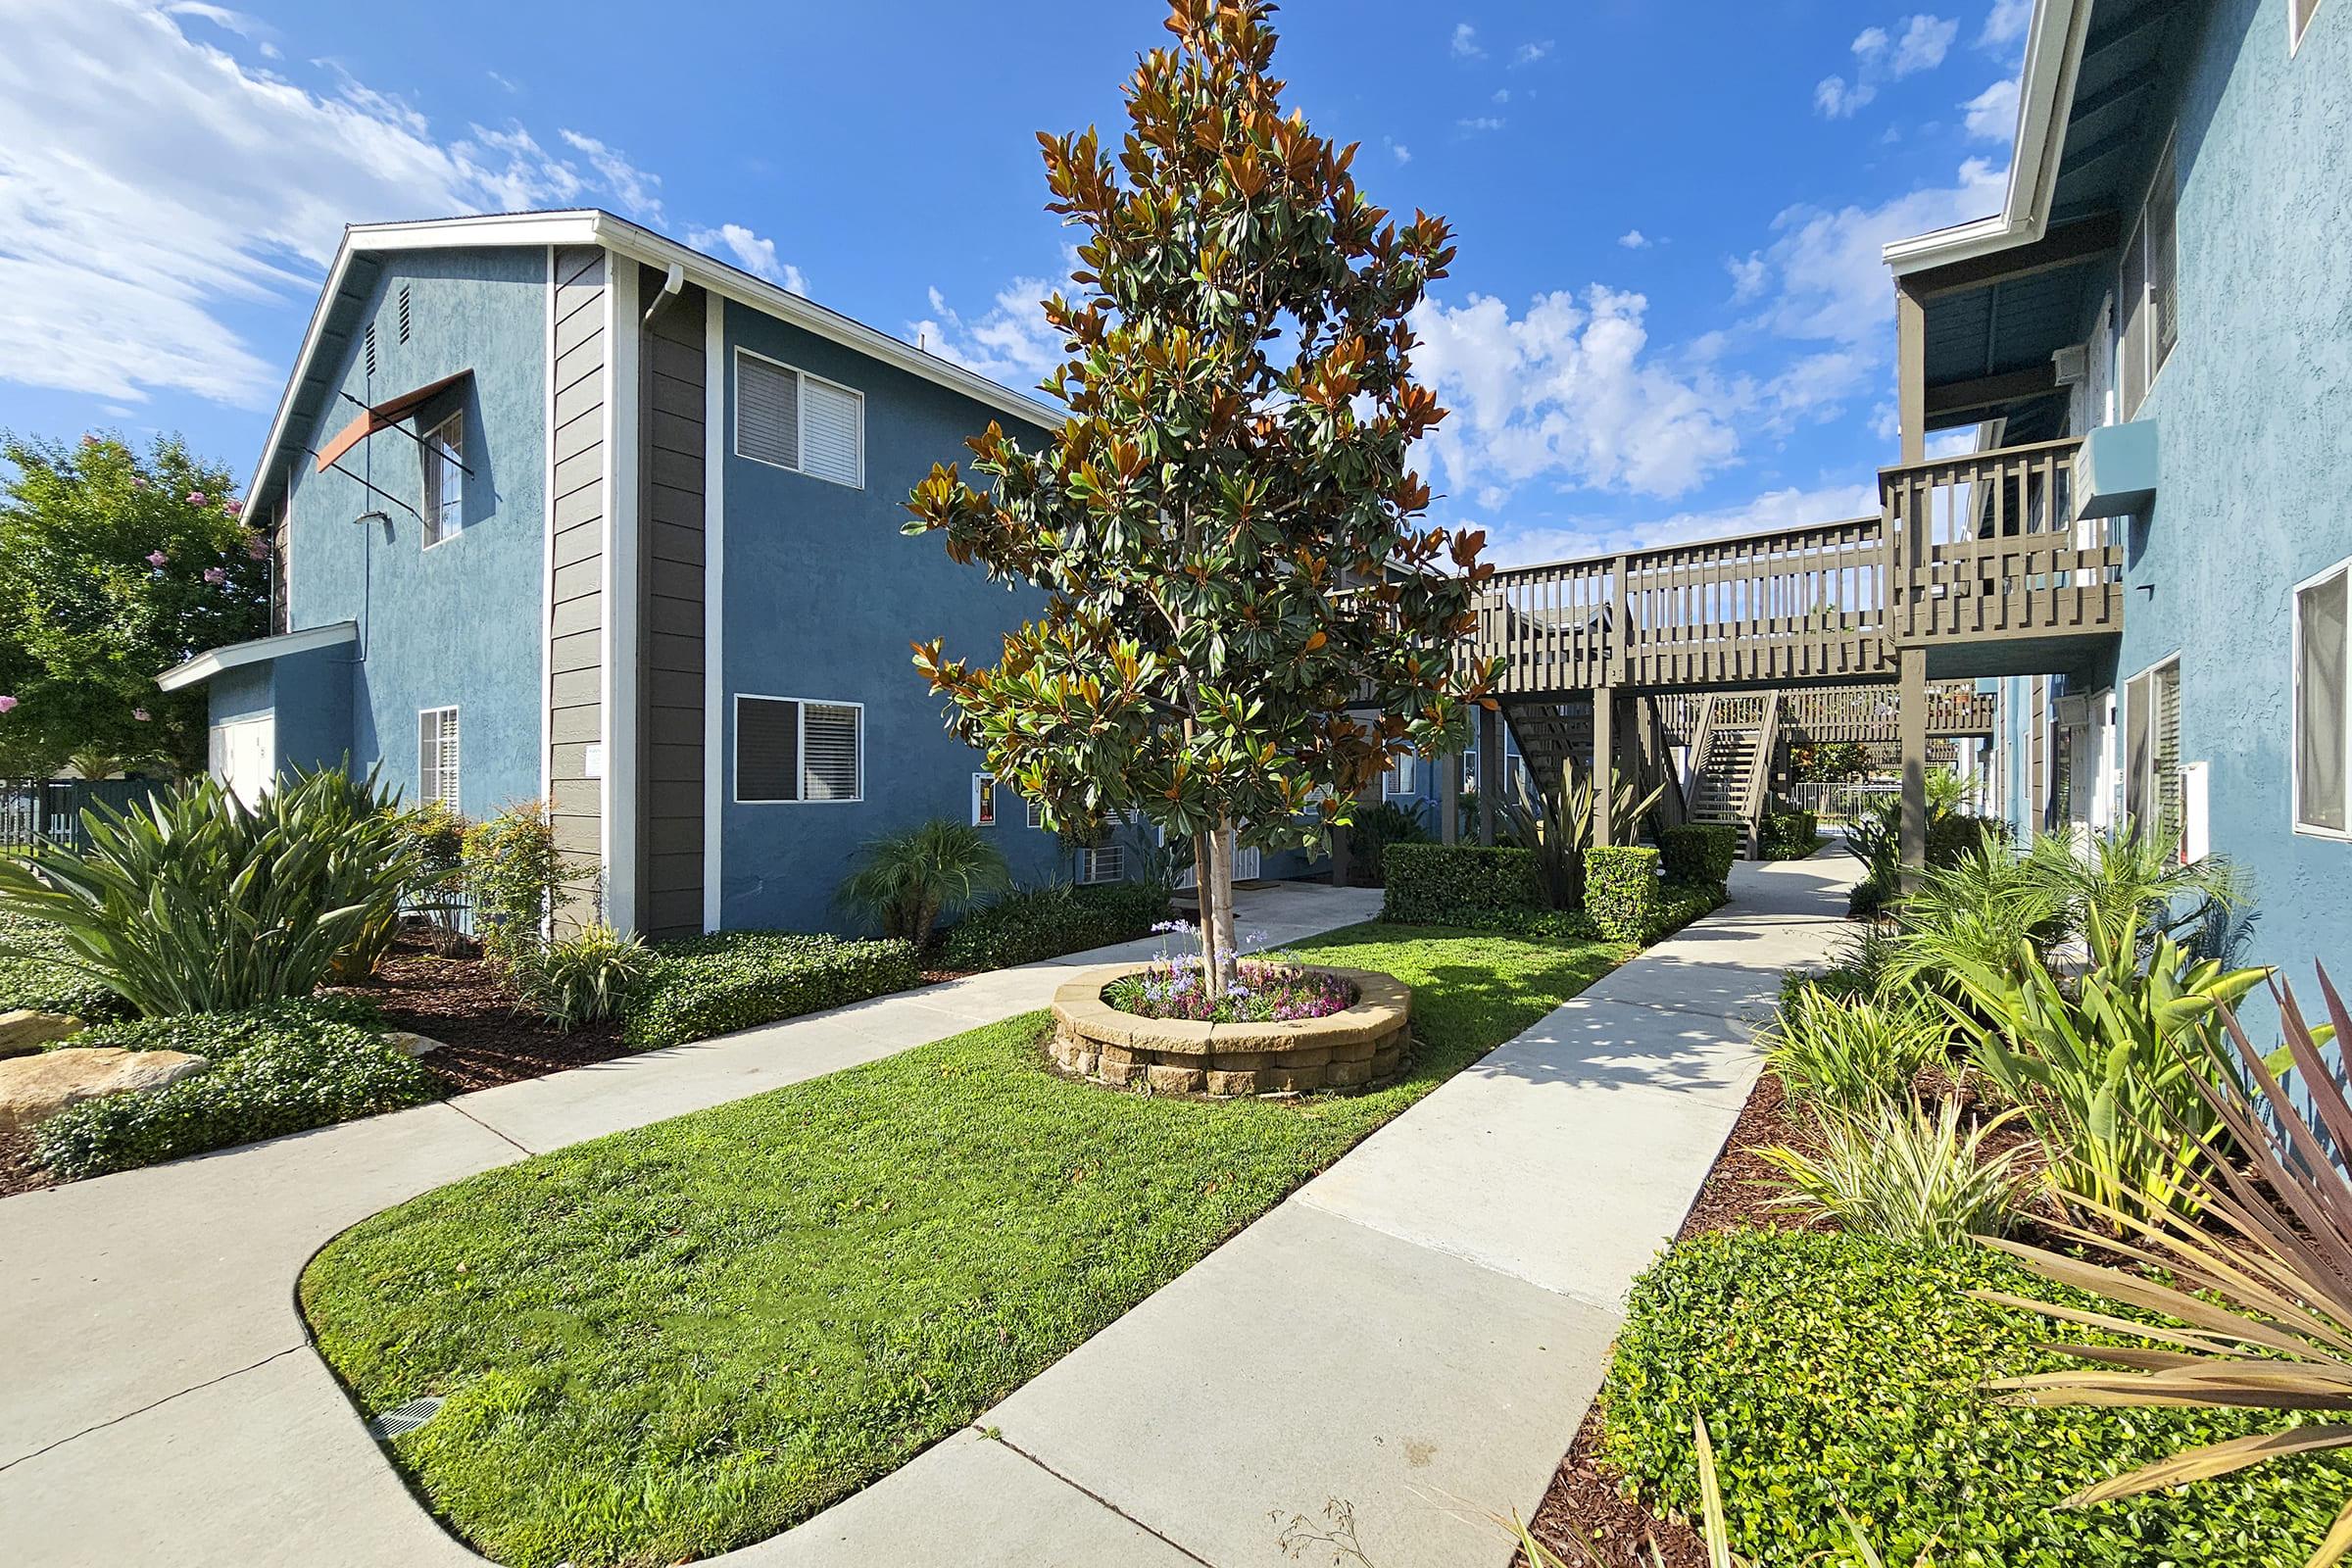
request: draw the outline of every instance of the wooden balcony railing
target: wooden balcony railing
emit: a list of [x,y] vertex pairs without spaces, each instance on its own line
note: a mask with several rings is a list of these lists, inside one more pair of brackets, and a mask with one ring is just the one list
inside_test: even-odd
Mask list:
[[[1898,688],[1886,685],[1814,687],[1779,693],[1777,709],[1779,729],[1789,740],[1799,742],[1895,743],[1898,739]],[[1659,717],[1672,744],[1690,745],[1709,700],[1713,703],[1713,726],[1757,729],[1764,721],[1766,693],[1728,693],[1711,696],[1677,694],[1656,699]],[[1937,682],[1928,686],[1929,733],[1938,737],[1986,735],[1992,733],[1997,707],[1996,694],[1978,692],[1971,682]]]
[[[2078,440],[2071,439],[1882,469],[1882,516],[1503,570],[1492,578],[1467,655],[1505,662],[1497,695],[1527,697],[1619,685],[1662,691],[1891,681],[1897,647],[2116,631],[2121,626],[2121,540],[2107,520],[2071,521],[2071,480]],[[1941,734],[1980,733],[1974,709],[1949,714]]]
[[2072,477],[2079,437],[1884,469],[1881,491],[1890,555],[1890,633],[1898,643],[2050,636],[2121,629],[2122,540],[2109,519],[2073,520]]

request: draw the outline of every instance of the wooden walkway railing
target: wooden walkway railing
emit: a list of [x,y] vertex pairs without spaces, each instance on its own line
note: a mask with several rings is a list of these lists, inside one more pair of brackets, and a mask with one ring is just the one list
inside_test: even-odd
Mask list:
[[[1803,742],[1894,743],[1898,741],[1898,688],[1890,685],[1826,686],[1778,694],[1778,724],[1788,740]],[[1707,703],[1714,704],[1714,726],[1756,729],[1764,723],[1767,693],[1725,693],[1721,694],[1672,694],[1655,699],[1664,727],[1677,744],[1690,744]],[[1940,738],[1992,734],[1997,710],[1997,694],[1977,691],[1971,682],[1944,682],[1928,686],[1928,733]]]
[[1898,646],[2112,631],[2120,628],[2120,546],[2104,520],[2069,521],[2072,463],[2079,441],[2066,440],[1889,468],[1881,472],[1882,516],[1503,570],[1492,578],[1467,653],[1505,662],[1496,695],[1507,699],[1611,687],[1662,690],[1892,681]]

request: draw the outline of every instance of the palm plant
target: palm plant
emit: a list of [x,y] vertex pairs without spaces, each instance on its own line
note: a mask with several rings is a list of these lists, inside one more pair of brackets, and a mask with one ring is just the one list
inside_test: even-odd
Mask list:
[[911,828],[870,839],[861,849],[858,863],[837,891],[837,901],[893,936],[926,946],[940,917],[961,912],[985,896],[1010,887],[1010,874],[1003,854],[978,828],[947,818],[934,818]]
[[[2176,936],[2212,922],[2218,912],[2227,932],[2230,915],[2250,902],[2242,879],[2229,859],[2212,856],[2184,866],[2176,854],[2178,840],[2139,833],[2128,822],[2121,830],[2096,836],[2081,851],[2070,837],[2059,833],[2038,837],[2025,860],[2031,872],[2059,903],[2068,933],[2085,937],[2092,923],[2135,922],[2143,931],[2143,951],[2159,936]],[[2224,953],[2206,953],[2203,956],[2224,957]]]
[[1766,1065],[1779,1076],[1791,1100],[1837,1112],[1869,1113],[1908,1092],[1921,1070],[1949,1063],[1948,1030],[1939,1011],[1916,999],[1891,994],[1885,1002],[1869,996],[1843,997],[1809,982],[1798,989],[1762,1036]]
[[0,858],[0,910],[53,923],[67,951],[51,960],[88,975],[146,1015],[233,1010],[313,992],[344,953],[391,920],[418,871],[415,851],[398,829],[391,799],[371,773],[357,782],[339,768],[294,775],[250,808],[209,777],[117,812],[100,806],[84,813],[87,851],[52,850],[36,859]]
[[[1594,841],[1596,796],[1592,777],[1581,777],[1554,797],[1535,790],[1522,778],[1514,777],[1511,796],[1502,803],[1509,831],[1518,844],[1535,852],[1541,874],[1554,908],[1577,908],[1583,905],[1583,854]],[[1626,827],[1641,821],[1656,805],[1665,791],[1663,782],[1643,794],[1636,781],[1620,770],[1611,769],[1611,823]]]
[[2038,953],[2059,937],[2065,922],[2067,896],[2051,882],[2037,857],[2014,857],[2002,844],[1981,843],[1949,866],[1925,868],[1897,917],[1900,935],[1888,966],[1888,978],[1899,985],[1931,985],[1961,962],[1996,971],[2014,971],[2020,952]]
[[1757,1151],[1779,1173],[1786,1190],[1772,1200],[1773,1206],[1837,1220],[1848,1230],[1906,1243],[1951,1248],[1976,1235],[2003,1235],[2011,1228],[2031,1175],[2023,1149],[1989,1152],[1986,1142],[2017,1113],[2011,1111],[1962,1133],[1959,1101],[1945,1098],[1932,1114],[1915,1101],[1884,1102],[1867,1114],[1826,1114],[1816,1122],[1822,1151],[1817,1154],[1779,1145]]
[[2157,937],[2142,963],[2142,918],[2133,915],[2091,916],[2086,930],[2091,964],[2077,983],[2064,987],[2029,944],[2021,943],[2007,967],[1953,954],[1943,971],[1959,998],[1938,996],[1980,1067],[2025,1113],[2047,1150],[2056,1182],[2086,1212],[2100,1213],[2153,1203],[2156,1211],[2194,1203],[2194,1173],[2212,1157],[2208,1143],[2219,1125],[2207,1106],[2213,1052],[2223,1013],[2265,976],[2261,969],[2226,970],[2217,960],[2189,958],[2169,937]]
[[[2137,1338],[2157,1348],[2055,1345],[2051,1348],[2087,1366],[2005,1380],[1995,1385],[2010,1402],[2041,1405],[2201,1406],[2335,1416],[2191,1449],[2097,1484],[2066,1499],[2079,1507],[2220,1476],[2278,1457],[2352,1446],[2352,1183],[2343,1160],[2352,1144],[2352,1104],[2322,1050],[2352,1033],[2352,1020],[2323,968],[2319,981],[2330,1022],[2309,1026],[2288,990],[2277,990],[2285,1046],[2270,1058],[2256,1050],[2227,1005],[2219,1008],[2229,1044],[2201,1036],[2181,1042],[2183,1051],[2205,1055],[2190,1076],[2214,1124],[2244,1154],[2244,1164],[2192,1158],[2209,1141],[2194,1125],[2173,1125],[2166,1135],[2180,1152],[2184,1203],[2142,1192],[2118,1204],[2082,1193],[2076,1202],[2128,1239],[2122,1243],[2082,1225],[2060,1226],[2061,1234],[2141,1265],[2148,1274],[2097,1264],[2020,1243],[1988,1241],[2055,1284],[2091,1293],[2170,1321],[2151,1323],[1994,1292],[1982,1298],[2071,1324]],[[2306,1568],[2329,1568],[2352,1555],[2352,1499],[2347,1500]],[[2273,1063],[2290,1062],[2302,1101],[2286,1094]]]

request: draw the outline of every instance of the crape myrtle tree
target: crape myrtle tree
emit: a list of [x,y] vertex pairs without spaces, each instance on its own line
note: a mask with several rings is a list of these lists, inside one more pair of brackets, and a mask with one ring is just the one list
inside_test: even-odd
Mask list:
[[1336,148],[1279,104],[1284,83],[1269,74],[1276,37],[1263,0],[1175,0],[1167,25],[1177,44],[1145,55],[1124,90],[1131,126],[1114,156],[1093,130],[1041,137],[1053,211],[1083,230],[1074,301],[1058,293],[1042,307],[1069,356],[1041,385],[1069,411],[1057,433],[1033,450],[992,425],[969,442],[977,483],[941,465],[912,491],[906,533],[943,530],[951,558],[1047,592],[1044,614],[1004,638],[1002,662],[980,669],[917,643],[915,664],[949,703],[948,725],[1067,836],[1093,839],[1132,812],[1193,848],[1201,894],[1203,960],[1220,989],[1234,981],[1233,848],[1311,846],[1351,818],[1354,797],[1399,756],[1456,749],[1494,673],[1460,659],[1458,641],[1474,623],[1484,534],[1424,525],[1431,493],[1407,456],[1446,413],[1411,373],[1409,313],[1455,254],[1444,220],[1421,214],[1402,225],[1361,196],[1350,172],[1355,147]]

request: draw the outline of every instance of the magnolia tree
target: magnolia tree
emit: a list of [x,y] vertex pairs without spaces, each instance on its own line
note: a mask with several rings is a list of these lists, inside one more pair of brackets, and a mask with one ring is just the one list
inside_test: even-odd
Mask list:
[[161,764],[178,772],[202,771],[206,758],[207,700],[201,688],[164,694],[154,677],[196,652],[264,635],[269,627],[269,550],[266,538],[244,524],[225,470],[193,457],[176,437],[158,437],[143,456],[114,436],[89,435],[74,445],[0,436],[0,457],[10,469],[0,480],[0,772],[43,773],[69,760],[100,775],[118,765]]
[[1409,465],[1410,448],[1445,416],[1433,393],[1411,377],[1409,313],[1454,255],[1446,222],[1424,214],[1401,225],[1359,194],[1350,171],[1355,147],[1336,148],[1280,107],[1269,4],[1176,0],[1167,26],[1177,45],[1146,55],[1125,89],[1130,127],[1115,157],[1089,131],[1041,139],[1054,211],[1084,230],[1075,301],[1058,293],[1042,307],[1069,356],[1042,384],[1069,410],[1059,431],[1034,451],[994,425],[969,442],[977,483],[940,466],[911,494],[909,533],[943,530],[951,558],[1046,591],[1045,613],[1004,638],[1002,662],[980,669],[917,643],[915,664],[950,703],[948,724],[1066,835],[1095,837],[1131,811],[1193,847],[1201,895],[1203,960],[1220,988],[1234,980],[1233,848],[1309,846],[1350,819],[1355,796],[1397,757],[1454,746],[1494,673],[1459,659],[1458,640],[1473,625],[1484,535],[1423,525],[1431,491]]

